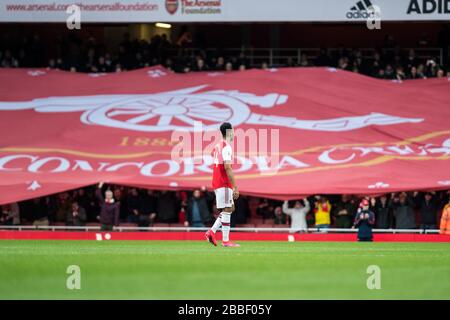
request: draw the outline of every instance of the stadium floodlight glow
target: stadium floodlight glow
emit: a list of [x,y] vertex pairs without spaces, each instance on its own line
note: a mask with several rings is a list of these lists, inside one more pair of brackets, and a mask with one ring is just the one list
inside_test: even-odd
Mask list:
[[156,23],[156,25],[155,23],[156,27],[162,28],[169,29],[172,27],[171,24],[165,23]]

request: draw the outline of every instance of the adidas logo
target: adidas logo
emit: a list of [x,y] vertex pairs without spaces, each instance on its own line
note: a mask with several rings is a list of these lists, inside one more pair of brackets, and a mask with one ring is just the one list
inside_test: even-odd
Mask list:
[[371,12],[369,8],[373,6],[370,0],[362,0],[355,3],[357,4],[349,9],[351,10],[347,12],[346,17],[349,19],[367,19],[372,17],[373,16],[373,12]]

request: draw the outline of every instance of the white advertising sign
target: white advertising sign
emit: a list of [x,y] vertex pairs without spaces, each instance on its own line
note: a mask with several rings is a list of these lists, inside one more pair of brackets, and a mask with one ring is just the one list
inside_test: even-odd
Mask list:
[[450,21],[450,0],[0,0],[0,22],[65,22],[70,14],[66,10],[70,5],[77,4],[80,8],[82,22],[253,22],[328,22],[365,21],[374,13],[373,8],[380,12],[380,20],[385,21]]

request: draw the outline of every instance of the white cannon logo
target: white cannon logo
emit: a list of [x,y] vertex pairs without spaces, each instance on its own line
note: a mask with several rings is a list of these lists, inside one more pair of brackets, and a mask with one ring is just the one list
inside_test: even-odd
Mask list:
[[174,91],[150,94],[74,96],[41,98],[26,102],[0,102],[0,110],[18,110],[33,109],[37,112],[53,113],[68,112],[82,112],[81,121],[86,124],[103,126],[145,132],[158,132],[179,130],[184,131],[194,131],[194,124],[200,121],[203,125],[203,129],[208,131],[217,129],[218,124],[226,121],[235,126],[246,124],[285,127],[305,130],[338,132],[353,130],[373,125],[389,125],[403,123],[416,123],[424,120],[417,118],[405,118],[379,113],[373,113],[362,116],[344,117],[322,120],[304,120],[291,117],[265,115],[251,112],[250,106],[269,108],[285,104],[289,97],[272,92],[261,97],[250,93],[243,93],[236,90],[216,90],[199,92],[208,85],[202,85]]

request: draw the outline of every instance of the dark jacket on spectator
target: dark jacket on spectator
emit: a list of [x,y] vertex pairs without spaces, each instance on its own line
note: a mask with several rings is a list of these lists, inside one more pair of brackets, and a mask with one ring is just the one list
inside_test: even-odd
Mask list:
[[241,196],[236,200],[235,201],[235,210],[231,216],[231,226],[233,227],[237,224],[244,224],[247,222],[247,218],[251,215],[249,205],[247,200],[245,196]]
[[37,199],[33,199],[30,203],[30,211],[32,216],[32,220],[38,220],[48,218],[48,215],[47,206],[45,202],[47,198],[41,198]]
[[[209,210],[208,209],[207,200],[203,197],[198,198],[192,197],[188,200],[187,206],[186,219],[191,225],[194,221],[193,220],[193,207],[195,203],[197,204],[200,215],[202,221],[201,222],[205,224],[209,223],[211,220],[211,215]],[[198,222],[200,221],[195,221]]]
[[[340,201],[334,209],[333,211],[335,216],[335,224],[336,228],[349,228],[352,226],[353,222],[357,209],[357,205],[354,201],[350,200],[346,201],[347,202]],[[339,215],[338,213],[342,211],[346,210],[347,214],[343,215]]]
[[69,226],[84,226],[87,218],[86,212],[84,208],[80,206],[79,205],[78,214],[75,218],[73,215],[73,211],[72,210],[68,210],[66,214],[66,224]]
[[139,213],[137,214],[141,214],[140,209],[141,211],[142,203],[142,199],[140,195],[129,195],[127,199],[127,204],[128,210],[127,214],[133,216],[135,215],[134,210],[135,210]]
[[156,196],[145,193],[142,197],[140,212],[144,215],[149,215],[157,212],[157,202],[158,200]]
[[376,228],[381,229],[387,229],[391,228],[392,224],[392,220],[391,209],[389,206],[389,202],[387,199],[384,206],[380,200],[378,200],[375,206],[370,209],[375,213],[376,221]]
[[80,206],[84,209],[87,214],[87,218],[85,219],[89,219],[95,221],[95,216],[97,215],[95,206],[95,202],[93,198],[87,192],[83,195],[78,195],[74,198]]
[[417,200],[421,216],[421,223],[427,225],[437,225],[436,221],[438,209],[438,204],[435,197],[434,195],[431,200],[427,202],[425,198],[421,198]]
[[174,223],[178,222],[178,211],[180,207],[179,202],[174,192],[170,191],[166,191],[160,193],[158,200],[157,209],[157,213],[158,221],[164,223]]
[[414,209],[414,203],[411,197],[409,195],[404,203],[391,201],[391,206],[393,210],[393,215],[395,219],[395,229],[412,229],[416,228],[416,219]]
[[119,223],[120,206],[120,202],[108,203],[106,203],[104,198],[102,194],[102,190],[97,188],[96,193],[97,199],[99,200],[100,204],[100,223],[104,225],[118,225]]

